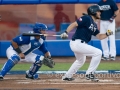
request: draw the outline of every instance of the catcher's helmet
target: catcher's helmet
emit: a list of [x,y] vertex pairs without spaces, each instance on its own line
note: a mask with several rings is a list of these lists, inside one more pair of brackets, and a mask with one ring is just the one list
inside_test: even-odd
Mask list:
[[101,10],[100,6],[96,5],[91,5],[93,6],[90,6],[87,10],[88,15],[92,15],[95,16],[96,14],[96,12],[101,11]]
[[48,28],[46,27],[48,26],[42,23],[35,23],[34,27],[33,28],[34,33],[40,33],[41,30],[47,30]]

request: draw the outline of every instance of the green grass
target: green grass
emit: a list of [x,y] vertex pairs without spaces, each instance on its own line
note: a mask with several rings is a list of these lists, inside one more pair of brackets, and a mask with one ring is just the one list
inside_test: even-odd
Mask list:
[[[120,63],[116,62],[104,62],[100,63],[100,64],[97,70],[120,70]],[[72,64],[73,63],[56,63],[55,67],[52,69],[44,65],[42,66],[40,70],[44,71],[47,70],[47,71],[50,70],[68,70]],[[19,70],[17,71],[22,70],[28,70],[30,68],[31,64],[25,63],[20,64],[22,63],[20,63],[18,64],[14,67],[13,66],[12,70]],[[89,63],[85,63],[80,70],[87,70],[88,69]],[[0,68],[2,68],[3,64],[0,64]]]

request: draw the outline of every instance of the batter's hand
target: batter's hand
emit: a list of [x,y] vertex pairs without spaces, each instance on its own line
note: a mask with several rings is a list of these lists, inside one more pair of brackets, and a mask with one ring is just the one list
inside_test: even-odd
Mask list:
[[108,36],[113,35],[113,31],[109,30],[107,30],[106,35]]
[[68,34],[65,32],[61,34],[61,38],[63,39],[67,39],[68,38]]

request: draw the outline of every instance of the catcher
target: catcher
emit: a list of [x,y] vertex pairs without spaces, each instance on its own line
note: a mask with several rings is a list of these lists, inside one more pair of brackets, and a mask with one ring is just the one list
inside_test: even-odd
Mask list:
[[[48,51],[46,46],[45,43],[45,42],[41,36],[24,36],[20,35],[12,39],[11,44],[6,51],[7,57],[8,59],[5,64],[4,64],[0,73],[0,80],[3,80],[3,78],[7,73],[8,72],[16,65],[19,61],[32,63],[32,65],[29,70],[26,71],[26,78],[31,79],[37,79],[39,78],[39,74],[36,73],[40,68],[42,65],[43,64],[51,68],[53,68],[55,64],[55,63],[51,57],[51,55],[49,51]],[[33,33],[45,33],[46,29],[47,31],[47,26],[45,24],[41,23],[36,23],[33,30]],[[39,55],[31,52],[37,49],[38,49],[42,52],[43,52],[43,55]]]

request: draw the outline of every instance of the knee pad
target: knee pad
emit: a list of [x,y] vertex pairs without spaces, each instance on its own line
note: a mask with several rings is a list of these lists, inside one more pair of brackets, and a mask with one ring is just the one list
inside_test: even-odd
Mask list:
[[42,61],[44,58],[44,56],[41,56],[37,55],[36,60],[34,64],[39,65],[37,66],[41,66],[42,65]]
[[14,64],[16,64],[20,61],[20,57],[16,55],[14,55],[11,57],[11,61],[12,60]]

